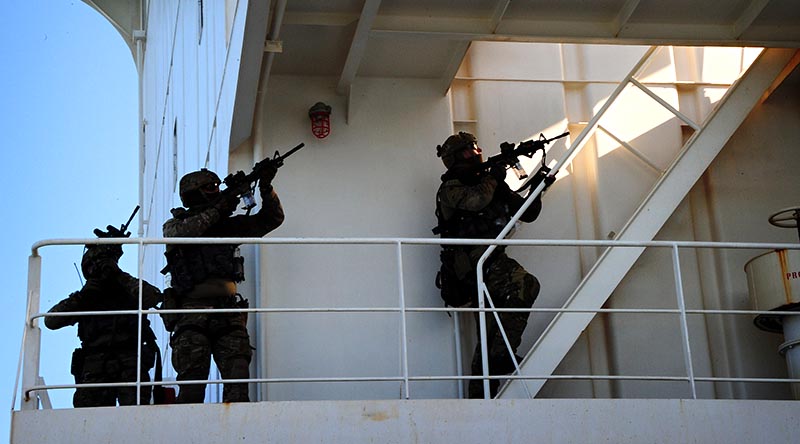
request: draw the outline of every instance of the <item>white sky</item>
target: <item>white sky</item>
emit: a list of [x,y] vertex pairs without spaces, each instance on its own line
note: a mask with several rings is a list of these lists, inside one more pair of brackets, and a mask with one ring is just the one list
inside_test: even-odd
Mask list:
[[[135,65],[128,47],[110,23],[80,0],[2,0],[3,12],[0,17],[0,82],[4,87],[0,124],[2,163],[6,170],[1,184],[6,193],[1,203],[0,234],[4,251],[1,260],[5,287],[2,314],[2,363],[0,367],[0,408],[7,412],[10,407],[24,322],[27,280],[27,263],[33,242],[44,239],[93,237],[92,228],[123,224],[138,201],[137,79]],[[40,251],[43,260],[41,312],[81,287],[73,262],[80,262],[82,247],[48,247]],[[56,331],[43,330],[42,374],[47,383],[72,383],[69,367],[72,350],[78,345],[75,326]],[[122,267],[135,275],[135,248],[126,247]],[[62,391],[53,400],[57,407],[71,406],[71,391]],[[6,414],[0,417],[0,439],[9,434],[10,416]],[[137,219],[131,224],[136,235]]]

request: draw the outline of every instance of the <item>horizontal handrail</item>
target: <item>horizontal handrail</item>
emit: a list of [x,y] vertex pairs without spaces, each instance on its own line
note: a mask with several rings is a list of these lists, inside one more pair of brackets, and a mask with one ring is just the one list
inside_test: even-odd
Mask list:
[[[344,377],[264,378],[236,379],[220,379],[173,381],[141,381],[138,385],[147,387],[163,386],[211,384],[250,383],[262,384],[271,383],[307,383],[330,382],[401,382],[406,380],[411,381],[449,381],[454,380],[465,381],[489,379],[494,380],[608,380],[631,381],[667,381],[686,382],[691,379],[686,376],[652,375],[583,375],[579,374],[561,375],[514,375],[450,375],[428,376],[378,376]],[[80,388],[133,387],[137,386],[136,382],[118,382],[116,383],[65,384],[42,385],[32,386],[26,390],[26,395],[38,391]],[[708,377],[694,376],[694,381],[711,382],[787,383],[800,383],[800,379],[787,378],[717,377]]]
[[[32,247],[32,257],[37,257],[39,249],[50,246],[97,244],[139,245],[164,244],[250,244],[273,245],[379,245],[398,247],[398,260],[403,261],[399,249],[406,245],[421,245],[444,246],[458,245],[572,247],[671,248],[676,255],[677,249],[721,249],[800,250],[800,244],[789,243],[679,241],[657,241],[572,240],[556,239],[450,239],[428,238],[354,238],[289,237],[283,238],[123,238],[49,239],[36,242]],[[400,306],[378,307],[274,307],[199,309],[132,309],[128,310],[45,313],[30,314],[25,325],[32,326],[35,319],[49,317],[101,316],[116,315],[149,315],[195,313],[385,313],[465,312],[592,313],[703,315],[756,315],[791,316],[800,315],[799,311],[647,308],[566,308],[532,307],[528,308],[452,307],[408,307],[401,296]],[[148,382],[140,381],[126,383],[30,385],[24,389],[26,397],[32,392],[53,389],[199,384],[250,383],[360,382],[373,381],[402,382],[405,386],[410,381],[437,381],[452,380],[459,381],[500,379],[505,380],[521,379],[526,380],[571,379],[594,380],[644,380],[706,382],[796,383],[800,380],[787,378],[710,377],[694,376],[624,375],[471,375],[411,376],[406,368],[403,375],[389,376],[290,378],[256,378],[246,379]],[[29,303],[32,295],[28,292]]]
[[[682,312],[680,309],[634,308],[611,308],[589,309],[532,307],[528,308],[512,308],[444,307],[408,307],[404,310],[396,307],[325,307],[291,308],[234,308],[212,309],[158,309],[142,310],[141,314],[148,315],[199,313],[215,314],[226,313],[371,313],[428,312],[502,312],[557,313],[615,313],[638,314],[678,314]],[[683,311],[688,314],[755,315],[766,314],[784,316],[795,316],[800,315],[800,311],[755,310],[687,309]],[[107,311],[63,312],[54,313],[42,312],[32,316],[30,320],[47,317],[104,316],[115,315],[136,315],[140,313],[136,310],[111,310]]]
[[538,239],[481,239],[449,238],[445,239],[433,238],[381,238],[363,237],[341,238],[305,237],[266,238],[244,237],[240,238],[199,237],[195,238],[123,238],[49,239],[36,242],[32,247],[32,255],[37,255],[40,248],[48,246],[81,245],[140,245],[165,244],[172,245],[195,244],[272,244],[281,245],[286,244],[373,245],[395,245],[399,243],[406,245],[461,245],[534,246],[612,247],[657,247],[702,248],[745,249],[800,249],[800,243],[721,242],[697,241],[660,241],[654,240],[644,241]]

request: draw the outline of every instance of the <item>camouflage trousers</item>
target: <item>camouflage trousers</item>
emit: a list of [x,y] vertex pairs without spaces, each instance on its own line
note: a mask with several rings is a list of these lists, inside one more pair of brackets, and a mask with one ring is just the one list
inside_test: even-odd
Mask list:
[[[182,315],[176,326],[170,342],[172,349],[172,364],[177,373],[176,379],[180,381],[209,379],[210,361],[212,357],[223,379],[249,379],[249,365],[252,355],[246,324],[246,314],[235,313],[214,315],[198,314],[190,314]],[[205,398],[206,384],[188,384],[180,386],[177,403],[202,403]],[[249,402],[248,383],[223,384],[223,402]]]
[[[137,378],[137,353],[135,349],[131,351],[118,351],[94,352],[78,349],[73,353],[72,366],[72,373],[77,384],[125,382],[135,382]],[[137,405],[136,387],[104,387],[102,388],[77,388],[73,397],[73,407],[92,407],[120,405]],[[148,371],[154,364],[154,350],[143,344],[142,351],[142,361],[141,382],[150,382]],[[140,404],[150,404],[151,387],[140,387]]]
[[[486,269],[485,276],[485,283],[496,308],[531,308],[541,288],[537,279],[526,271],[518,262],[508,257],[504,251],[496,251]],[[515,368],[493,313],[486,312],[488,362],[490,375],[500,375],[512,373]],[[498,314],[514,354],[520,344],[523,333],[527,325],[530,312],[503,312]],[[478,329],[478,340],[472,362],[472,375],[483,375],[481,354],[480,333]],[[483,398],[483,380],[470,380],[468,393],[470,398]],[[499,380],[490,380],[491,395],[494,396],[499,386]],[[478,313],[475,313],[476,328],[478,324]],[[490,307],[487,301],[486,307]]]

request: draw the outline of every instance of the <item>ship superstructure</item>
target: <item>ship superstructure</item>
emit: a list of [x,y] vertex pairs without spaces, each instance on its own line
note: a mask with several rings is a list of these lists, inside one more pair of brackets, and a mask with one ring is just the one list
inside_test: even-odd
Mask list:
[[[795,442],[800,436],[796,390],[800,374],[793,350],[800,336],[793,312],[800,300],[798,154],[800,143],[800,9],[789,0],[699,2],[622,1],[610,2],[485,0],[245,1],[107,1],[86,1],[110,19],[128,43],[140,72],[141,168],[139,238],[143,278],[163,288],[170,282],[158,272],[164,265],[161,225],[180,202],[176,183],[183,174],[205,167],[225,175],[302,143],[306,146],[286,161],[274,183],[284,205],[287,222],[267,237],[245,241],[246,277],[239,291],[251,298],[249,326],[254,347],[250,404],[221,404],[213,384],[205,404],[83,409],[47,408],[47,393],[72,381],[42,381],[38,372],[41,315],[39,275],[49,241],[36,245],[32,254],[21,407],[12,414],[12,442],[168,439],[197,442],[246,439],[281,442],[358,442],[599,441]],[[485,153],[498,152],[500,144],[571,133],[547,146],[546,158],[523,159],[523,167],[533,172],[542,161],[560,172],[544,196],[542,217],[498,241],[543,283],[518,353],[524,356],[496,399],[462,400],[477,329],[471,311],[444,308],[434,283],[439,264],[434,198],[443,170],[435,146],[457,130],[476,134]],[[308,111],[320,101],[331,108],[327,137],[317,138]],[[514,188],[521,183],[510,173],[506,181]],[[168,354],[168,335],[158,338]]]

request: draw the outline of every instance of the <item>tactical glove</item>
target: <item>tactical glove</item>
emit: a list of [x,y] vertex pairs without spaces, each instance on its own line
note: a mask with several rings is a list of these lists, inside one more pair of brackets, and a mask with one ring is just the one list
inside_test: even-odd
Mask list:
[[543,181],[545,186],[544,185],[543,191],[545,191],[556,181],[555,174],[550,175],[551,169],[546,166],[541,166],[539,170],[536,172],[535,176],[532,181],[531,186],[532,191],[539,183]]
[[548,175],[546,176],[544,180],[545,185],[544,189],[547,190],[556,180],[556,176],[555,178],[556,173],[552,173],[554,174]]
[[107,231],[103,231],[97,228],[93,230],[94,234],[99,238],[112,238],[129,237],[131,233],[125,233],[119,229],[111,225],[107,225]]
[[543,191],[547,190],[556,180],[557,171],[553,172],[552,173],[551,169],[543,165],[540,170],[536,173],[545,175],[543,179],[545,185]]
[[261,185],[265,185],[270,184],[275,177],[277,172],[277,168],[269,162],[268,164],[261,169],[259,177]]

